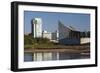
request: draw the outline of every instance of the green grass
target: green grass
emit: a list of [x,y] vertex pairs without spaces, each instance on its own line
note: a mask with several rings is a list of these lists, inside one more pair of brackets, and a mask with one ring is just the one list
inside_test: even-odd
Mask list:
[[24,48],[52,48],[57,47],[55,45],[51,44],[34,44],[32,45],[25,45]]
[[81,48],[82,51],[82,47],[84,50],[85,48],[89,48],[89,46],[85,45],[87,46],[83,45],[80,46],[79,44],[78,47],[76,44],[75,46],[69,45],[64,45],[56,44],[46,43],[38,44],[40,43],[36,43],[32,45],[25,45],[24,48],[27,49],[42,49],[40,48],[45,49],[51,49],[49,48],[53,49],[56,48],[54,49],[58,48],[62,48],[65,49],[63,48],[70,49],[77,49],[77,50]]
[[33,45],[24,45],[24,46],[25,49],[29,48],[33,48]]

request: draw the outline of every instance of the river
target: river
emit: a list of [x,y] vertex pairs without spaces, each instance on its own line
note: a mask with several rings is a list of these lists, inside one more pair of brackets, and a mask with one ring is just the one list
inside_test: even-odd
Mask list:
[[37,52],[31,53],[25,52],[24,55],[24,60],[25,62],[38,61],[46,61],[59,60],[67,60],[80,59],[85,59],[90,58],[90,53],[75,53],[61,52]]

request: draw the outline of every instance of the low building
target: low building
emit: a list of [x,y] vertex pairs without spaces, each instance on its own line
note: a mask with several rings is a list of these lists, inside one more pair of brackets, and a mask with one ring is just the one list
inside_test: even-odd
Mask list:
[[52,32],[43,31],[42,34],[43,39],[44,38],[48,38],[49,40],[53,42],[58,43],[58,32],[57,31],[50,33]]
[[47,38],[51,40],[52,38],[52,33],[51,32],[43,31],[42,33],[42,37],[45,38]]
[[83,37],[85,38],[80,38],[80,44],[86,44],[90,43],[90,38],[88,37]]

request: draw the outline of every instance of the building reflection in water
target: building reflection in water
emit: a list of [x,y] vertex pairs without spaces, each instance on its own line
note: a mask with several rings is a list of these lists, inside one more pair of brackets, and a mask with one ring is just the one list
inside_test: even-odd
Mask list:
[[88,54],[77,53],[73,53],[59,52],[44,52],[46,53],[42,52],[37,52],[35,53],[24,53],[24,60],[25,62],[36,61],[45,61],[58,60],[64,60],[77,59],[85,59],[90,58],[90,55]]

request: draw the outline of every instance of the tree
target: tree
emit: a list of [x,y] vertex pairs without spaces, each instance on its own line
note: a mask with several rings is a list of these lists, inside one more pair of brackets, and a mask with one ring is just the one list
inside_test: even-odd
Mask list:
[[27,45],[29,45],[40,44],[47,43],[51,43],[49,39],[40,37],[36,38],[33,38],[32,35],[24,35],[24,44]]
[[26,35],[24,35],[24,44],[27,45],[32,45],[34,43],[33,40],[32,36]]

